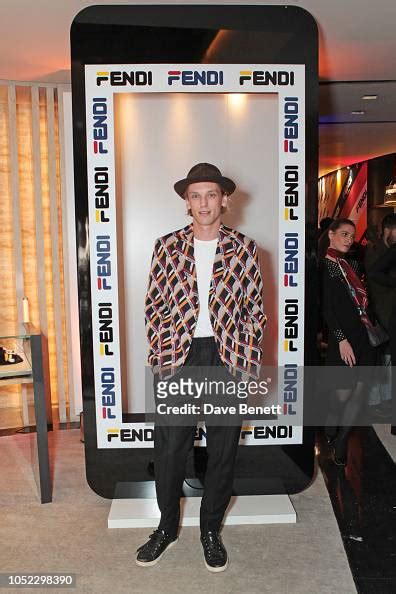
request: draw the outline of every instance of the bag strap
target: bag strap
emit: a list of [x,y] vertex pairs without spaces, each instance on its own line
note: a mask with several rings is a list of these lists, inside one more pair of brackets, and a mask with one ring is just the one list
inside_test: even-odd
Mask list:
[[360,316],[364,315],[366,313],[362,307],[360,305],[358,300],[356,296],[356,293],[354,289],[349,282],[344,270],[340,264],[337,260],[338,265],[345,280],[348,286],[351,296],[354,301],[357,308]]
[[356,292],[349,282],[344,270],[338,260],[338,265],[345,280],[348,286],[350,294],[357,308],[360,317],[363,324],[366,328],[371,328],[373,325],[370,320],[367,313],[361,306],[356,296]]

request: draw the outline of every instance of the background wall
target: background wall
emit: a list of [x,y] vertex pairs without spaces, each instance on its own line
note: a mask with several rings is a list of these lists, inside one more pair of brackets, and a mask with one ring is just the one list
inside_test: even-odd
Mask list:
[[269,365],[277,363],[278,251],[278,173],[277,130],[278,112],[277,95],[169,94],[118,94],[115,103],[117,189],[118,263],[119,274],[121,355],[123,362],[123,406],[125,412],[144,412],[144,370],[148,350],[144,327],[144,301],[154,241],[158,237],[188,224],[192,219],[186,215],[185,202],[173,191],[173,184],[184,177],[195,163],[204,161],[216,164],[224,175],[231,177],[237,183],[237,191],[232,195],[229,212],[223,216],[223,222],[253,237],[258,242],[261,268],[264,280],[264,305],[269,319],[263,343],[265,356],[264,363]]
[[386,186],[390,184],[396,173],[396,153],[391,154],[368,160],[368,205],[369,209],[368,216],[368,225],[370,229],[380,231],[382,219],[386,215],[396,211],[396,207],[392,208],[381,207],[384,203],[384,198]]
[[[53,407],[59,410],[59,420],[63,422],[77,417],[74,396],[82,396],[73,374],[70,307],[69,296],[69,274],[73,274],[67,266],[70,257],[75,261],[75,240],[68,241],[67,223],[74,228],[74,200],[68,202],[72,207],[67,216],[66,177],[66,160],[71,164],[71,155],[65,153],[65,125],[71,133],[71,110],[65,123],[63,116],[63,93],[70,86],[39,83],[13,83],[1,82],[0,87],[0,177],[1,207],[0,212],[0,245],[2,256],[0,263],[1,285],[0,337],[12,333],[17,324],[22,322],[22,299],[25,295],[29,300],[29,320],[41,330],[47,341],[50,369],[51,400]],[[33,400],[32,384],[8,385],[11,380],[0,380],[0,428],[34,424],[34,415],[30,414]],[[19,347],[8,340],[4,347]],[[74,328],[78,328],[78,317],[74,317]],[[78,332],[74,346],[79,346]]]
[[357,241],[362,240],[368,228],[370,239],[372,239],[381,232],[381,222],[384,216],[393,212],[396,208],[383,206],[386,186],[390,184],[396,173],[396,154],[392,153],[345,167],[319,178],[318,193],[318,224],[323,217],[339,218],[344,217],[351,218],[357,225]]
[[356,241],[361,241],[365,234],[367,227],[367,162],[362,162],[339,170],[325,176],[319,180],[319,199],[318,224],[323,217],[338,218],[347,218],[352,220],[356,226]]

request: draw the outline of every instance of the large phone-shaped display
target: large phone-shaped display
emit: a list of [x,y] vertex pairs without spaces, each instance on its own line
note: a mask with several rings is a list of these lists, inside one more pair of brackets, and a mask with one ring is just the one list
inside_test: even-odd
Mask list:
[[[118,485],[129,483],[128,495],[145,495],[153,489],[150,468],[154,430],[144,417],[147,379],[150,372],[145,365],[147,350],[144,332],[143,301],[154,238],[188,224],[181,200],[173,193],[172,186],[196,161],[212,161],[237,179],[238,193],[225,222],[257,239],[265,287],[264,300],[270,323],[263,342],[265,371],[269,389],[269,402],[282,406],[282,417],[247,420],[242,428],[234,492],[241,494],[298,492],[309,483],[313,469],[312,431],[303,431],[304,367],[314,363],[315,318],[311,306],[313,287],[304,252],[311,250],[309,230],[316,219],[317,143],[317,31],[311,15],[294,7],[185,6],[100,6],[86,9],[77,16],[72,27],[72,74],[80,317],[87,479],[94,491],[112,498]],[[197,427],[195,465],[186,470],[190,478],[204,471],[205,427]]]

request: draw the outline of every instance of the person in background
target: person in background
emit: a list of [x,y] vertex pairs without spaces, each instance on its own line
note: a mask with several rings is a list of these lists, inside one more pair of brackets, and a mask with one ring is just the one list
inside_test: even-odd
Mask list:
[[[381,236],[377,242],[366,250],[365,261],[365,267],[367,275],[369,298],[374,314],[387,333],[391,336],[390,320],[392,312],[396,304],[396,286],[392,284],[392,278],[396,277],[396,264],[390,266],[386,273],[378,271],[371,274],[376,262],[381,259],[388,253],[390,246],[396,242],[396,214],[391,213],[385,216],[382,221],[381,228]],[[373,407],[378,416],[388,416],[391,405],[391,393],[389,388],[390,382],[391,351],[389,342],[378,348],[378,364],[383,368],[378,375],[378,386],[374,386],[370,394],[369,404]],[[381,278],[381,282],[377,282],[377,278]]]
[[[381,239],[371,249],[367,250],[365,258],[365,268],[368,275],[369,291],[372,306],[378,320],[385,329],[388,329],[390,315],[396,296],[396,290],[392,287],[377,283],[370,274],[370,270],[376,261],[386,253],[391,245],[396,242],[396,214],[388,214],[383,219],[381,225]],[[396,274],[396,266],[394,270],[390,271],[391,275]]]
[[387,320],[387,329],[389,336],[389,348],[392,365],[392,376],[391,381],[392,388],[391,393],[391,397],[393,405],[393,412],[392,425],[396,425],[395,415],[396,403],[396,379],[395,375],[396,359],[396,266],[396,224],[388,236],[389,247],[374,263],[371,267],[368,273],[369,279],[379,285],[393,291],[393,298]]
[[330,408],[325,430],[327,442],[333,444],[333,460],[338,465],[343,466],[347,465],[347,444],[351,429],[365,403],[366,388],[362,373],[364,367],[375,365],[375,351],[368,339],[367,326],[373,325],[368,313],[368,296],[361,280],[359,263],[347,257],[349,251],[355,240],[356,225],[349,219],[337,219],[328,228],[328,247],[322,263],[322,302],[323,314],[329,329],[329,337],[326,358],[326,366],[340,367],[340,371],[331,368],[329,376],[331,380]]

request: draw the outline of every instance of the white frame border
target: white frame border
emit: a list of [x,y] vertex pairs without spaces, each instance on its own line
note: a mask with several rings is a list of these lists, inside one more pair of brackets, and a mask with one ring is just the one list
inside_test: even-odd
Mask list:
[[[285,413],[289,412],[292,419],[296,419],[296,405],[299,409],[297,414],[302,415],[304,348],[305,177],[305,65],[275,64],[248,65],[244,64],[118,64],[104,65],[85,65],[87,165],[92,319],[92,326],[97,444],[98,449],[127,447],[148,448],[153,446],[152,425],[144,423],[122,423],[121,372],[120,365],[116,211],[115,189],[114,111],[113,93],[259,93],[274,93],[278,94],[279,208],[279,273],[285,282],[279,283],[278,302],[278,366],[280,370],[286,365],[295,367],[298,377],[297,402],[288,404],[284,397],[279,399]],[[250,420],[241,444],[252,445],[302,443],[302,427],[293,425],[293,437],[255,440],[253,428],[261,422]],[[107,288],[99,284],[97,269],[97,245],[100,237],[107,237],[111,256],[111,275],[105,278]],[[94,174],[97,167],[106,168],[109,182],[109,204],[106,210],[95,207],[95,185]],[[110,354],[106,354],[106,343],[100,340],[99,307],[101,303],[111,304],[113,337]],[[285,204],[285,173],[288,166],[295,167],[298,172],[298,205],[291,208]],[[285,273],[285,241],[288,233],[293,233],[298,249],[298,271],[291,274]],[[285,318],[285,308],[289,299],[293,299],[298,310],[298,336],[288,339]],[[287,99],[294,98],[298,108],[297,126],[298,138],[286,138],[287,132],[285,106],[294,104]],[[102,399],[102,380],[104,369],[111,369],[110,376],[114,378],[114,404],[104,406]],[[254,77],[256,71],[283,74],[274,84],[259,85]],[[201,76],[216,82],[212,84],[190,84],[195,77],[185,72],[205,73]],[[143,439],[124,440],[124,436],[133,430],[133,435],[144,434]],[[117,84],[126,80],[122,72],[135,79],[133,84]],[[286,394],[281,377],[277,394]],[[170,79],[170,72],[181,72],[176,78]],[[101,108],[104,116],[100,124],[98,119]],[[195,445],[204,445],[203,439]]]

